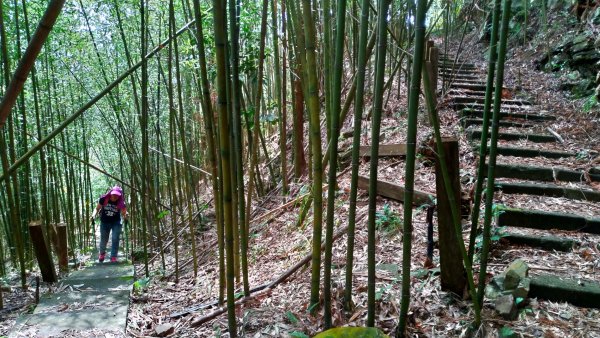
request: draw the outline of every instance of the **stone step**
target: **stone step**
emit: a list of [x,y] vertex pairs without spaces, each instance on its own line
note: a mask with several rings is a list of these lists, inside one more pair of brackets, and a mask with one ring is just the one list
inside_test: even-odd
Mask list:
[[[529,297],[543,299],[555,302],[567,302],[576,306],[590,308],[600,308],[600,286],[597,281],[590,281],[560,277],[551,275],[543,275],[531,277]],[[575,274],[575,267],[573,272]]]
[[[552,135],[528,134],[509,133],[501,132],[497,135],[499,140],[513,141],[520,140],[526,140],[537,143],[544,143],[557,142],[556,138]],[[467,133],[467,137],[471,140],[476,140],[481,139],[482,134],[482,130],[468,130]],[[492,136],[488,133],[488,139]]]
[[[504,110],[500,110],[500,119],[503,120],[520,119],[530,121],[550,121],[557,120],[555,116],[545,114],[537,112],[513,112]],[[460,111],[461,117],[474,117],[483,118],[483,110],[463,109]],[[491,120],[491,113],[490,118]]]
[[[486,85],[484,81],[479,79],[458,79],[455,81],[452,82],[455,83],[467,84],[471,85],[480,86],[486,87],[484,86]],[[451,87],[453,87],[452,85]]]
[[502,240],[511,243],[509,244],[524,245],[537,248],[545,250],[554,251],[552,250],[567,252],[572,251],[573,246],[577,244],[577,241],[568,238],[564,238],[553,236],[542,236],[532,235],[534,236],[513,233],[509,233],[502,236]]
[[[556,168],[540,167],[520,165],[497,164],[495,168],[495,176],[498,178],[508,178],[543,181],[550,182],[558,181],[573,182],[586,182],[586,176],[584,171]],[[592,181],[600,181],[600,175],[592,174],[587,174]]]
[[[477,84],[467,83],[457,82],[453,82],[450,88],[459,89],[475,90],[480,91],[485,91],[487,87],[485,83]],[[506,90],[506,87],[502,88]]]
[[[572,157],[576,156],[576,154],[561,151],[549,150],[543,150],[527,148],[507,147],[501,146],[497,146],[497,154],[505,156],[510,156],[530,158],[537,157],[553,158],[554,159]],[[479,146],[475,146],[475,151],[479,152]],[[489,154],[489,147],[488,152]]]
[[[510,127],[527,128],[531,128],[536,126],[532,124],[509,121],[500,120],[499,122],[499,126],[502,127]],[[461,120],[462,124],[465,129],[471,126],[474,126],[483,125],[483,119],[473,118],[465,118]]]
[[500,191],[506,194],[524,194],[555,197],[563,197],[571,199],[584,200],[589,201],[600,202],[600,192],[592,190],[570,188],[552,184],[533,183],[521,182],[517,183],[497,182],[495,184],[495,190]]
[[[460,103],[478,103],[483,104],[485,101],[485,97],[481,96],[477,96],[471,95],[466,96],[465,97],[463,93],[461,96],[452,96],[451,99],[453,102]],[[504,105],[527,106],[531,106],[530,102],[526,100],[502,99],[501,103]],[[494,100],[492,97],[492,103]]]
[[480,80],[480,76],[475,75],[463,74],[451,74],[441,73],[441,78],[447,79],[460,80]]
[[482,76],[483,74],[477,70],[473,69],[459,69],[443,68],[438,71],[440,76],[444,76],[461,75],[473,76],[477,75],[478,76]]
[[439,59],[438,67],[448,68],[461,69],[478,69],[478,68],[475,64],[463,62],[459,60],[455,63],[453,59],[449,60],[442,58]]
[[555,229],[567,231],[576,231],[595,234],[600,234],[600,218],[587,218],[583,216],[565,213],[549,212],[534,210],[517,209],[504,207],[500,209],[497,222],[498,226],[505,226],[529,228],[543,230],[550,230]]

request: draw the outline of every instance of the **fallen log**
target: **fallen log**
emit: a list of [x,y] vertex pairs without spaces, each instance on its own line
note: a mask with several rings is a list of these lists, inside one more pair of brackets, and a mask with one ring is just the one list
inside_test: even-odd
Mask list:
[[[382,196],[396,200],[402,202],[404,202],[405,187],[398,185],[382,180],[377,180],[377,194]],[[427,193],[416,190],[414,191],[413,204],[417,206],[429,204],[434,204],[433,200],[435,197]],[[358,176],[358,189],[368,190],[370,178],[362,176]]]

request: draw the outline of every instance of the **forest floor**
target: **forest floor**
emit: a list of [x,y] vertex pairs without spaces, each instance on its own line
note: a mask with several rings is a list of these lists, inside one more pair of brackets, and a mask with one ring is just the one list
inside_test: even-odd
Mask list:
[[[155,328],[163,323],[174,327],[173,337],[198,337],[227,336],[227,318],[224,314],[195,327],[191,324],[218,309],[212,302],[218,299],[218,259],[214,221],[208,220],[206,229],[197,235],[198,271],[196,277],[189,263],[191,247],[184,243],[179,251],[180,272],[178,281],[174,275],[175,258],[172,249],[166,251],[165,271],[157,258],[149,270],[154,272],[147,285],[134,291],[127,326],[127,337],[156,336]],[[558,116],[551,126],[565,141],[558,149],[582,154],[575,160],[560,160],[560,166],[580,169],[598,165],[600,118],[599,111],[583,112],[583,101],[570,99],[568,93],[558,90],[563,79],[558,75],[535,71],[532,65],[532,47],[510,50],[504,84],[513,90],[514,97],[529,99],[541,108]],[[291,193],[285,197],[276,192],[255,203],[249,247],[249,279],[251,287],[271,282],[310,253],[312,233],[312,211],[302,225],[297,225],[301,201],[281,209],[282,204],[293,200],[307,191],[307,179],[291,184]],[[425,209],[415,209],[413,219],[411,297],[409,331],[413,337],[451,337],[463,334],[473,317],[471,303],[441,290],[439,276],[434,269],[424,270],[427,243]],[[306,264],[286,280],[237,307],[238,328],[244,337],[300,337],[311,336],[323,329],[322,311],[313,316],[307,312],[310,295],[310,265]],[[507,321],[496,315],[490,302],[484,302],[482,336],[495,337],[499,328],[507,326],[522,337],[600,337],[600,310],[574,307],[570,304],[531,299],[515,321]],[[571,233],[581,244],[570,253],[558,253],[508,245],[502,241],[494,242],[488,270],[491,276],[502,272],[508,264],[518,257],[527,261],[533,275],[547,271],[575,278],[600,280],[600,239],[597,235]],[[347,239],[344,234],[335,241],[333,251],[333,325],[363,326],[366,320],[367,286],[367,192],[358,191],[353,286],[354,311],[348,314],[343,311],[342,302],[345,274]],[[395,227],[379,229],[377,237],[377,313],[375,325],[390,335],[397,324],[399,315],[401,276],[402,231],[400,223]],[[460,141],[461,177],[463,191],[470,191],[473,185],[477,157],[462,131],[456,111],[442,103],[440,112],[443,134],[458,136]],[[549,211],[568,211],[600,218],[600,206],[596,203],[568,200],[561,198],[539,198],[517,195],[499,196],[498,202]],[[393,92],[386,102],[382,124],[381,144],[403,142],[406,134],[406,90],[402,84],[399,97]],[[34,298],[34,287],[24,290],[14,287],[4,290],[5,309],[1,311],[0,336],[7,333],[19,313],[27,311]],[[347,226],[350,173],[346,164],[339,169],[339,188],[336,200],[336,231]],[[380,158],[378,178],[404,186],[404,160],[400,158]],[[417,159],[415,189],[435,194],[435,172],[429,162]],[[477,64],[485,77],[486,64],[483,52],[486,47],[470,36],[461,55],[463,60]],[[403,204],[377,196],[378,211],[388,210],[386,218],[402,217]],[[419,144],[425,144],[432,134],[422,114],[419,120]],[[362,145],[369,145],[370,120],[364,119]],[[208,305],[181,317],[170,318],[174,314],[204,304]],[[360,168],[361,175],[368,175],[369,161],[363,159]],[[347,118],[342,130],[352,130],[352,118]],[[267,137],[275,154],[277,136]],[[341,141],[340,149],[348,149],[351,139]],[[439,267],[439,253],[436,247],[433,264]],[[599,185],[580,183],[591,189],[600,190]],[[137,272],[143,271],[143,265],[137,264]],[[464,227],[463,236],[468,237],[468,228]],[[7,282],[17,285],[17,278]],[[36,286],[31,276],[29,285]],[[523,143],[528,147],[536,147],[531,143]],[[500,158],[510,163],[512,158]]]
[[[227,336],[227,320],[224,314],[196,326],[191,324],[212,313],[218,307],[210,304],[218,298],[218,262],[214,229],[200,234],[198,250],[201,264],[195,278],[189,264],[181,274],[177,283],[171,278],[154,277],[146,290],[135,296],[129,319],[128,334],[137,337],[151,335],[158,324],[168,323],[175,328],[175,336]],[[505,81],[514,97],[529,99],[542,109],[559,116],[550,127],[566,140],[555,148],[580,154],[575,160],[560,160],[551,163],[569,168],[588,168],[598,163],[599,143],[599,111],[583,112],[583,101],[570,99],[569,94],[558,90],[563,79],[558,75],[533,71],[532,50],[517,48],[509,53]],[[312,211],[301,226],[296,225],[301,203],[280,209],[283,204],[295,198],[307,189],[305,180],[292,184],[290,196],[270,195],[253,205],[258,212],[252,224],[249,254],[250,286],[257,286],[273,281],[310,252],[312,233]],[[313,317],[307,310],[310,294],[310,269],[307,263],[283,282],[267,292],[260,292],[252,299],[237,307],[238,328],[244,337],[310,337],[323,329],[322,311]],[[448,337],[462,335],[474,316],[469,302],[441,290],[439,275],[423,269],[427,245],[425,209],[415,209],[414,217],[410,318],[409,331],[413,337]],[[600,337],[599,310],[585,309],[562,303],[531,299],[515,321],[507,321],[496,315],[491,302],[484,303],[482,336],[495,337],[498,329],[506,325],[521,337]],[[582,243],[571,252],[565,254],[509,245],[501,241],[493,243],[488,271],[490,276],[500,274],[515,258],[523,258],[530,266],[532,275],[551,271],[560,275],[600,281],[600,251],[597,235],[570,233],[570,237]],[[360,190],[358,199],[356,229],[353,286],[355,309],[350,314],[343,311],[342,302],[345,274],[347,239],[344,234],[335,241],[333,251],[333,325],[338,326],[365,326],[367,294],[367,214],[368,194]],[[377,313],[375,325],[388,334],[392,333],[398,322],[401,282],[402,232],[400,222],[396,227],[380,228],[377,237]],[[497,202],[527,208],[550,211],[567,211],[591,217],[600,217],[600,206],[596,203],[555,198],[543,198],[519,195],[499,196]],[[471,191],[477,157],[465,137],[456,112],[447,105],[442,104],[440,113],[444,134],[460,136],[461,179],[464,191]],[[394,92],[386,101],[382,126],[381,144],[403,142],[406,134],[406,92],[404,88],[398,98]],[[346,164],[339,169],[339,188],[336,199],[335,224],[336,232],[347,225],[350,172]],[[378,177],[403,186],[404,182],[404,160],[400,158],[380,158]],[[485,79],[486,64],[483,51],[486,47],[471,37],[466,40],[461,59],[477,64],[482,71],[481,78]],[[415,188],[435,195],[435,175],[433,167],[425,161],[418,160]],[[388,209],[387,219],[401,218],[403,204],[377,196],[378,213]],[[432,136],[423,114],[419,121],[419,143],[424,144]],[[364,119],[362,145],[368,145],[370,137],[370,120]],[[207,305],[183,317],[169,318],[172,314],[203,304]],[[368,160],[363,160],[359,169],[362,175],[368,175]],[[343,131],[352,130],[351,118],[344,122]],[[574,183],[599,191],[598,184]],[[341,141],[340,149],[348,149],[351,139]],[[172,272],[173,260],[170,254],[166,269]],[[532,148],[538,146],[530,142],[521,141],[521,145]],[[436,247],[434,265],[439,266],[439,255]],[[277,149],[275,137],[271,137],[273,149]],[[512,162],[511,158],[500,157],[499,161]],[[518,230],[524,233],[536,233],[536,230]],[[465,225],[463,234],[468,237],[468,229]],[[547,161],[535,158],[534,163]]]

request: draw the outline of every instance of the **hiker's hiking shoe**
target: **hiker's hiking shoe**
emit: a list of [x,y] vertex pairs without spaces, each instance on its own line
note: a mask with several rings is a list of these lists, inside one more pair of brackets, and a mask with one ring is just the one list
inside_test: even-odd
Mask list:
[[99,259],[98,257],[100,263],[102,263],[105,259],[105,253],[100,253],[99,255]]
[[110,263],[116,263],[117,261],[117,257],[111,257],[110,261],[112,262]]

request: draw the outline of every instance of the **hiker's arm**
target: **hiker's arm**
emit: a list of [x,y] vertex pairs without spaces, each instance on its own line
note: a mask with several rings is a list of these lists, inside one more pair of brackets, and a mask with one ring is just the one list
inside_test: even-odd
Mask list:
[[122,208],[121,210],[121,214],[124,220],[127,220],[128,219],[127,208]]
[[98,213],[102,207],[100,203],[98,203],[95,209],[92,214],[92,217],[91,215],[92,220],[94,220],[98,214]]

